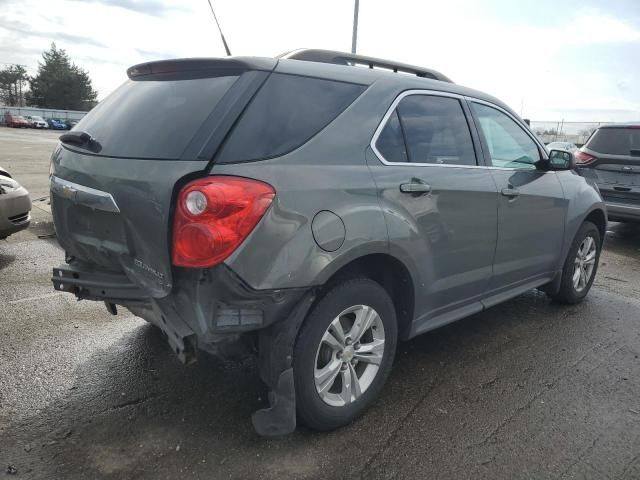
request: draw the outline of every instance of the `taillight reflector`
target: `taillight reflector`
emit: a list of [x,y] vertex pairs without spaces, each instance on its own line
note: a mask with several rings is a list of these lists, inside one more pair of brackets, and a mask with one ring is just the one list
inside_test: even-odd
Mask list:
[[592,163],[596,160],[596,157],[595,157],[580,150],[578,150],[574,156],[578,165],[586,165]]
[[173,265],[183,267],[211,267],[225,260],[246,238],[266,212],[275,196],[275,191],[270,185],[256,180],[229,176],[209,176],[189,183],[180,191],[174,217],[173,229],[172,260]]

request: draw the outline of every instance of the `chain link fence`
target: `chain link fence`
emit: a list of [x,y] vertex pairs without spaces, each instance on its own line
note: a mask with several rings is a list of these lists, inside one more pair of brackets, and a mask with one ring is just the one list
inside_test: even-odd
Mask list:
[[5,114],[19,115],[24,116],[30,115],[31,116],[40,116],[46,119],[55,118],[65,120],[79,120],[88,113],[83,111],[63,110],[46,109],[35,107],[15,107],[0,105],[0,125],[5,123]]
[[574,143],[579,147],[583,145],[594,130],[603,124],[611,122],[576,122],[554,121],[530,121],[530,128],[545,144],[556,141],[560,141]]

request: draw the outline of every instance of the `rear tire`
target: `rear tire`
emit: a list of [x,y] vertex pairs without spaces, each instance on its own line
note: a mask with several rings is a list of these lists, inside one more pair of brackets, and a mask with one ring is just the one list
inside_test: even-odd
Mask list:
[[598,228],[591,222],[585,221],[578,231],[569,250],[563,267],[560,287],[557,293],[549,295],[554,300],[566,304],[575,304],[581,302],[588,293],[596,276],[602,244]]
[[293,361],[298,419],[308,427],[318,430],[330,430],[346,425],[362,414],[380,393],[391,370],[397,342],[397,325],[394,305],[386,290],[377,283],[367,278],[360,278],[343,282],[330,289],[317,303],[306,319],[296,341]]

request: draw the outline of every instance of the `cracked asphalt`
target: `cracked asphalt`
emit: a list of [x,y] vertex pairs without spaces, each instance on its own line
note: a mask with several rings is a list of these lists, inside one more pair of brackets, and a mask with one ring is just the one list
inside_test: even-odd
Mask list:
[[[379,401],[357,422],[333,433],[315,433],[300,427],[294,434],[279,439],[263,439],[254,433],[248,416],[265,402],[266,395],[252,361],[223,363],[203,354],[194,366],[181,366],[156,330],[126,312],[112,317],[100,303],[76,302],[71,295],[54,293],[49,281],[51,268],[63,262],[63,252],[47,234],[52,232],[45,201],[35,206],[35,226],[0,243],[0,477],[46,479],[166,479],[173,478],[230,479],[335,478],[406,479],[419,478],[472,479],[639,479],[640,471],[640,225],[610,224],[595,286],[583,304],[570,307],[556,305],[535,291],[400,345],[394,369]],[[46,195],[47,159],[58,135],[52,132],[10,131],[0,127],[0,163],[30,189],[34,198]]]

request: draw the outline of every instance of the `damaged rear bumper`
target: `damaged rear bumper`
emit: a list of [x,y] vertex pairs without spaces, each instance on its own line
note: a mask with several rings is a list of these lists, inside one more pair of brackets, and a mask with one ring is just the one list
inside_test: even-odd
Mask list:
[[242,335],[264,329],[280,320],[285,320],[308,289],[254,290],[224,264],[210,269],[183,269],[175,272],[173,289],[169,295],[163,298],[153,298],[142,288],[131,280],[123,273],[102,271],[78,262],[73,262],[53,269],[52,282],[56,290],[72,293],[79,299],[105,302],[110,310],[110,305],[119,305],[164,330],[172,349],[185,364],[194,361],[198,349],[223,357],[235,354]]
[[98,271],[89,266],[73,262],[54,269],[52,279],[55,290],[73,293],[79,299],[104,301],[110,313],[116,313],[115,305],[120,305],[157,326],[165,333],[171,347],[183,363],[190,363],[196,359],[197,350],[201,349],[222,357],[228,357],[238,352],[238,345],[249,337],[257,355],[260,376],[271,389],[269,396],[270,407],[255,412],[252,419],[256,431],[262,435],[280,435],[292,432],[296,425],[295,389],[292,370],[293,350],[297,333],[317,294],[316,288],[272,290],[254,290],[224,264],[211,269],[175,271],[173,290],[165,298],[153,298],[122,273]]

